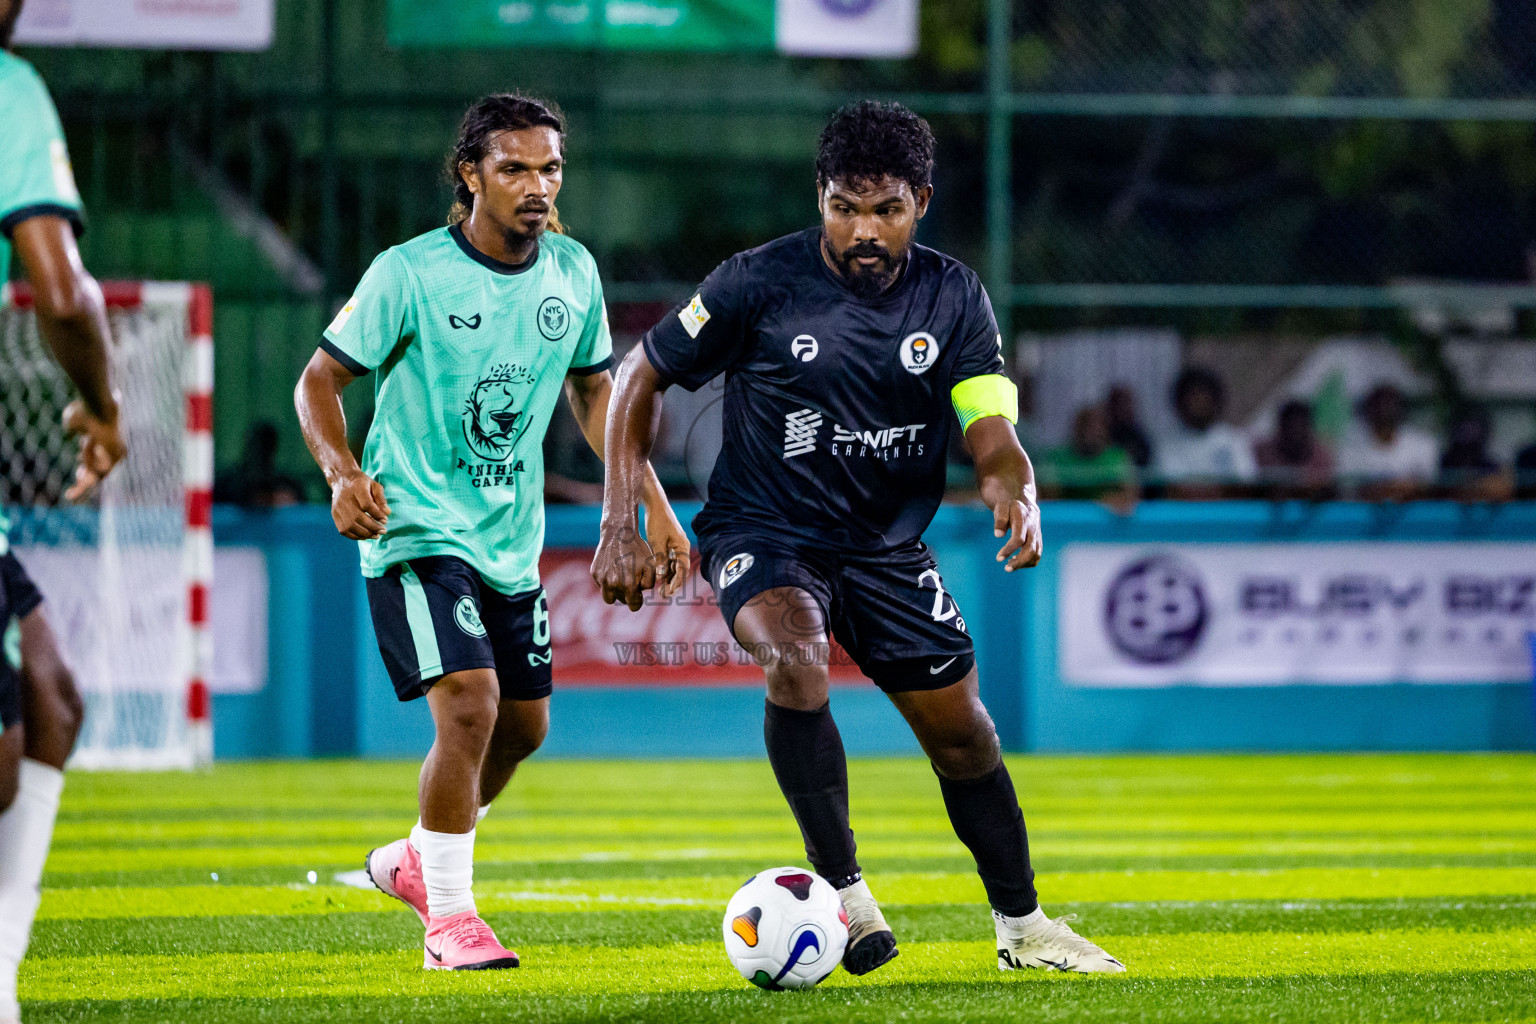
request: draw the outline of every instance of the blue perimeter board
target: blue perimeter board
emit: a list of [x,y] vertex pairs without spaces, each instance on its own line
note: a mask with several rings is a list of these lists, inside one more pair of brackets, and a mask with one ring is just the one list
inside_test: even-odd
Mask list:
[[[1124,518],[1093,503],[1053,502],[1044,506],[1046,559],[1038,569],[1008,575],[996,563],[990,513],[979,505],[942,507],[925,537],[977,641],[982,691],[1006,748],[1012,751],[1514,749],[1536,748],[1536,716],[1530,684],[1210,687],[1176,686],[1153,689],[1096,689],[1063,686],[1057,666],[1056,607],[1060,576],[1052,551],[1069,542],[1135,543],[1536,541],[1536,503],[1478,507],[1436,502],[1389,506],[1353,503],[1147,502]],[[354,543],[337,536],[326,507],[306,506],[263,513],[220,507],[213,518],[217,544],[262,548],[269,576],[269,680],[259,693],[214,695],[216,755],[221,758],[328,756],[418,757],[431,745],[431,725],[425,701],[396,702],[374,641]],[[636,757],[761,757],[763,689],[759,686],[624,687],[621,668],[611,687],[557,688],[545,755]],[[899,715],[872,684],[834,688],[832,702],[849,753],[916,753],[919,749]],[[597,508],[551,505],[546,516],[549,547],[591,547],[597,537]],[[678,507],[685,523],[697,507]]]

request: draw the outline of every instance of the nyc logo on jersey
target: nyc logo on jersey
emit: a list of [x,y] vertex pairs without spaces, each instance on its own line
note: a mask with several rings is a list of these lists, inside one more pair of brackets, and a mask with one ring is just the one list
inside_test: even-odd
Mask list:
[[569,329],[571,316],[568,308],[563,300],[555,296],[551,296],[544,299],[539,308],[536,317],[540,332],[547,340],[558,341],[563,338]]
[[482,461],[458,460],[458,468],[466,470],[474,487],[501,486],[511,482],[516,473],[523,471],[523,460],[508,463],[518,441],[529,425],[529,418],[524,403],[535,378],[528,367],[512,364],[495,366],[490,373],[475,384],[466,400],[461,416],[463,435],[471,453]]

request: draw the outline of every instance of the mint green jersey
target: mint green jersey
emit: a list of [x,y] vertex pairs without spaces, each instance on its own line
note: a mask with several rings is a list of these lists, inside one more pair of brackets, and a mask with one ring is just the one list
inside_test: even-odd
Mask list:
[[[67,217],[78,232],[83,225],[80,202],[57,112],[41,78],[28,62],[0,49],[0,284],[8,279],[11,260],[11,239],[16,226],[33,215],[52,214]],[[0,505],[0,555],[7,551],[7,519]]]
[[381,484],[392,513],[381,537],[360,543],[363,574],[375,578],[403,560],[448,554],[466,561],[494,588],[509,595],[536,588],[544,531],[542,442],[567,374],[598,373],[612,365],[611,341],[596,263],[581,244],[561,234],[544,233],[530,262],[511,267],[478,252],[456,225],[425,234],[382,253],[367,270],[354,294],[325,332],[321,347],[355,374],[374,372],[376,408],[363,459],[364,472]]
[[30,64],[8,52],[0,51],[0,281],[8,274],[11,256],[11,239],[16,226],[31,215],[50,214],[65,216],[79,229],[82,225],[80,200],[57,112],[42,80]]

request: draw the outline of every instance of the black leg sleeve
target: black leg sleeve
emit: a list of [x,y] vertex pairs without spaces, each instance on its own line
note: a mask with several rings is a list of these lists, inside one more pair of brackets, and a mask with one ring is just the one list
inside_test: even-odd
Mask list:
[[944,801],[956,835],[972,853],[992,907],[1006,916],[1023,916],[1033,912],[1038,906],[1024,820],[1007,767],[1001,763],[991,773],[973,780],[953,780],[938,774]]
[[764,733],[769,760],[780,787],[801,830],[808,858],[818,873],[838,888],[857,880],[859,874],[853,834],[849,826],[847,765],[841,738],[827,704],[813,713],[790,709],[766,702]]

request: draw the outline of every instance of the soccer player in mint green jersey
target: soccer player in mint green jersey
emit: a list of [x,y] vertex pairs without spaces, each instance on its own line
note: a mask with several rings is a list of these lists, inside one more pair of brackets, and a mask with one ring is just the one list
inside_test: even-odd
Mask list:
[[[0,282],[8,280],[13,246],[32,289],[39,331],[81,394],[65,411],[66,427],[83,440],[75,481],[65,497],[82,498],[126,453],[118,428],[118,407],[109,383],[106,342],[108,326],[100,289],[84,268],[74,240],[84,221],[57,113],[41,79],[29,64],[9,52],[10,39],[21,9],[21,0],[0,0]],[[0,881],[0,1024],[18,1021],[17,974],[39,901],[39,885],[63,785],[62,770],[82,723],[83,706],[44,615],[41,596],[8,546],[6,517],[0,509],[0,710]]]
[[[420,777],[420,820],[407,838],[370,852],[366,866],[376,886],[415,909],[426,927],[424,966],[431,970],[517,967],[518,955],[502,945],[476,912],[471,890],[475,824],[547,732],[551,671],[549,612],[536,570],[543,539],[543,437],[562,388],[589,443],[602,456],[613,356],[600,283],[591,254],[561,231],[554,204],[562,179],[564,122],[548,106],[524,97],[495,94],[476,103],[465,116],[451,166],[458,203],[451,223],[379,255],[326,333],[297,388],[296,402],[305,437],[332,487],[333,517],[340,533],[358,540],[378,644],[400,700],[426,696],[437,732]],[[649,583],[669,595],[688,576],[689,543],[648,468]],[[376,409],[361,467],[350,454],[339,396],[343,388],[365,373],[374,376]]]

